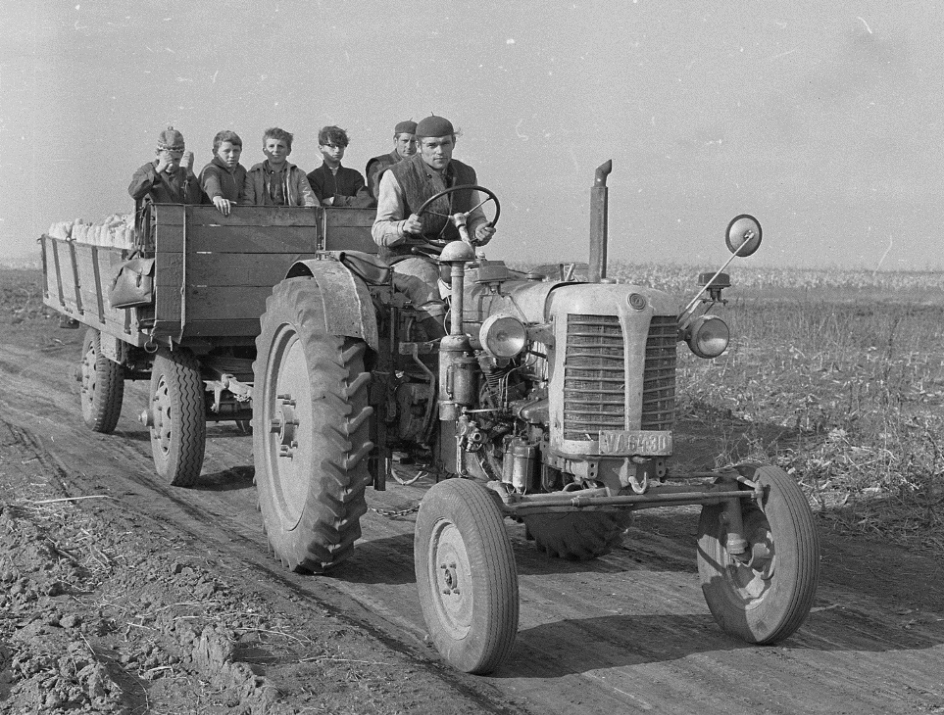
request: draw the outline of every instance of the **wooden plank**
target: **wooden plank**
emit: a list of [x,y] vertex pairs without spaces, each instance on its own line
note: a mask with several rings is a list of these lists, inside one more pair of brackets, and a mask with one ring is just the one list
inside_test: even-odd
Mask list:
[[104,319],[104,313],[105,291],[110,289],[110,283],[104,286],[101,278],[100,263],[100,256],[102,252],[97,246],[92,251],[93,287],[96,294],[95,299],[88,304],[94,305],[95,311],[95,317],[100,321]]
[[78,270],[78,266],[76,242],[70,240],[69,244],[70,254],[71,272],[73,284],[74,299],[80,313],[84,313],[84,308],[80,293],[80,282]]
[[264,286],[270,288],[280,282],[294,262],[301,259],[314,257],[315,253],[292,253],[290,254],[196,254],[188,256],[187,277],[188,288],[192,286]]
[[229,217],[221,215],[212,205],[195,205],[183,207],[178,205],[155,205],[155,222],[157,227],[168,226],[181,227],[185,221],[192,226],[208,226],[215,225],[232,227],[245,226],[320,226],[323,220],[324,209],[317,207],[282,207],[234,206]]
[[[192,252],[226,253],[279,253],[312,252],[317,248],[318,233],[315,228],[303,226],[189,226],[188,247]],[[166,253],[180,253],[183,249],[183,229],[179,228],[174,235],[158,232],[157,252],[161,254]]]
[[53,240],[52,244],[54,260],[56,280],[56,292],[61,305],[65,304],[62,276],[62,271],[60,257],[60,242],[57,240]]
[[370,228],[373,224],[376,217],[376,209],[336,208],[338,209],[325,209],[325,215],[324,224],[327,229],[344,226],[353,227],[365,227]]
[[359,251],[372,254],[378,253],[378,247],[368,230],[361,227],[339,226],[327,230],[325,240],[325,250],[332,251]]
[[214,337],[235,338],[239,337],[254,338],[260,333],[260,324],[259,317],[254,318],[234,319],[192,320],[185,327],[181,341],[185,342],[187,338],[204,337]]
[[189,322],[201,320],[225,320],[257,318],[265,311],[266,298],[271,294],[271,286],[257,287],[223,287],[214,286],[188,288],[187,295],[188,305],[185,328],[189,335]]

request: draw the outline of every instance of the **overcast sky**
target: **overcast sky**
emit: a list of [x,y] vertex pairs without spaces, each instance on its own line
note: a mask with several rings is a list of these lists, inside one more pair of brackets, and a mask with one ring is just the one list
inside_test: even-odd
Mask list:
[[296,135],[291,161],[308,171],[320,164],[315,134],[326,123],[346,127],[352,140],[343,164],[363,171],[367,158],[391,150],[394,123],[436,112],[462,129],[454,156],[476,167],[480,183],[497,192],[504,210],[488,257],[523,261],[586,260],[590,189],[596,167],[610,158],[610,259],[716,263],[724,259],[723,232],[730,218],[746,211],[761,219],[765,244],[754,260],[768,265],[922,269],[944,268],[942,131],[944,127],[944,7],[934,2],[894,2],[611,0],[607,3],[497,0],[262,2],[1,0],[0,5],[0,249],[7,258],[35,253],[35,240],[52,222],[80,218],[92,221],[132,208],[126,188],[135,169],[152,158],[156,136],[168,124],[182,130],[199,168],[210,159],[213,134],[231,128],[244,138],[243,165],[261,161],[261,135],[267,126],[280,126]]

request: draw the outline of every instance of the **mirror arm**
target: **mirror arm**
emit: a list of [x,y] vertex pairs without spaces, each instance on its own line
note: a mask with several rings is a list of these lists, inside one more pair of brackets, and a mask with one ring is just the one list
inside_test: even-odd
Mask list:
[[738,255],[747,242],[743,242],[714,275],[699,291],[679,316],[679,330],[684,331],[688,326],[693,312],[701,297],[713,282]]

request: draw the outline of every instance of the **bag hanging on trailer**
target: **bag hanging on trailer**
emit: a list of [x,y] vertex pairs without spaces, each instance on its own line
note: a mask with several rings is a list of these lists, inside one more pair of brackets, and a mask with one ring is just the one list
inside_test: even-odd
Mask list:
[[149,305],[154,302],[154,258],[136,258],[124,262],[119,268],[108,295],[110,305],[114,308],[129,308]]

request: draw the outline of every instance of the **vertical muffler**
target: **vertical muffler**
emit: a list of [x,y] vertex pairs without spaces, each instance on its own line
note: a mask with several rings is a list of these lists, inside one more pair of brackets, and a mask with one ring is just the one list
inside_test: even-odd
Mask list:
[[596,169],[594,183],[591,189],[590,212],[590,238],[588,272],[588,278],[589,282],[599,283],[606,276],[607,264],[608,208],[608,188],[606,184],[607,178],[612,169],[612,161],[609,160]]

